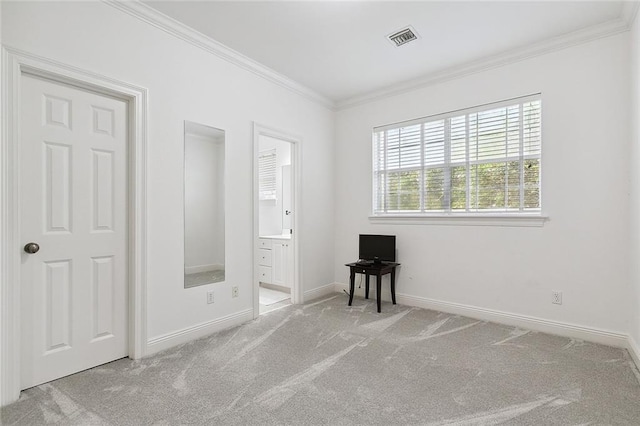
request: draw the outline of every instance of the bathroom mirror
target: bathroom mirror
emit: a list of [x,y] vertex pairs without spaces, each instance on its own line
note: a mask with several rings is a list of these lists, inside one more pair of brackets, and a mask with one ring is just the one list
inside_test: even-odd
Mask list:
[[189,288],[224,281],[225,275],[225,131],[197,123],[185,121],[184,134],[184,287]]

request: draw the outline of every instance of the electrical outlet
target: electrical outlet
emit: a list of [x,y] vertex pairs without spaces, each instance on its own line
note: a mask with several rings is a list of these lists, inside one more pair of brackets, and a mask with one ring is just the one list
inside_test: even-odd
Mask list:
[[552,303],[561,305],[562,303],[562,292],[560,291],[552,291]]
[[239,290],[237,286],[233,286],[235,287],[232,287],[232,297],[234,298],[238,297],[239,293]]
[[207,294],[207,304],[213,304],[214,302],[214,292],[212,291],[208,291]]

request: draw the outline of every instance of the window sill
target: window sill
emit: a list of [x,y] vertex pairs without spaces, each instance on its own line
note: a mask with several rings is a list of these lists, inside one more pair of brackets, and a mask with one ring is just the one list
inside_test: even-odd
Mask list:
[[370,223],[387,224],[410,225],[414,224],[419,225],[470,226],[492,226],[515,227],[542,227],[550,218],[539,214],[443,214],[423,215],[398,214],[394,215],[377,215],[369,216]]

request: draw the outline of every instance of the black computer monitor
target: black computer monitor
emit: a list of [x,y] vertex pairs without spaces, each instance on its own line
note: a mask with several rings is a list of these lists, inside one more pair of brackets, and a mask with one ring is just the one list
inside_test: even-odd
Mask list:
[[359,259],[364,260],[373,261],[377,263],[385,261],[391,262],[395,262],[396,258],[396,239],[395,235],[381,235],[359,234]]

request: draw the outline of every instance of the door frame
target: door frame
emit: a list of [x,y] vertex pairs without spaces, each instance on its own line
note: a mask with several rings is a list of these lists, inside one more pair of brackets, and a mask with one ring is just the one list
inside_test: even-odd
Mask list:
[[20,91],[22,76],[26,74],[120,99],[128,103],[129,134],[128,139],[128,227],[127,231],[128,245],[127,273],[128,277],[128,353],[130,358],[137,359],[145,355],[147,349],[146,252],[146,192],[147,154],[146,150],[147,128],[147,89],[136,86],[15,49],[4,46],[2,50],[2,133],[0,151],[0,328],[0,405],[4,406],[18,399],[21,391],[20,374],[20,320],[21,316],[20,291],[20,199],[21,193],[19,152],[20,130]]
[[254,122],[253,127],[253,213],[253,233],[252,237],[253,257],[252,261],[253,269],[253,316],[255,320],[259,315],[259,275],[257,259],[259,254],[258,250],[259,228],[259,172],[258,168],[259,140],[260,136],[267,136],[291,143],[291,166],[293,171],[292,176],[294,188],[293,195],[294,214],[293,221],[293,255],[294,259],[293,284],[291,290],[291,300],[293,304],[304,304],[304,294],[301,287],[302,265],[300,253],[301,241],[301,221],[300,216],[301,208],[302,145],[302,138],[280,130]]

